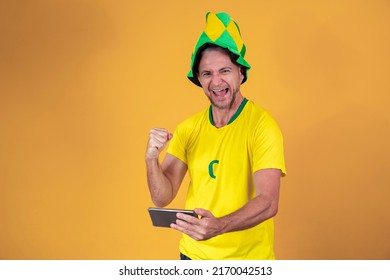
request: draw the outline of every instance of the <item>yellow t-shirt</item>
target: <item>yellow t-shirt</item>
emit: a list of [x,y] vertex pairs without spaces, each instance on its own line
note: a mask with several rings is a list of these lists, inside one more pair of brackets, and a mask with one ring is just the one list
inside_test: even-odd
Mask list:
[[[217,217],[224,216],[239,209],[257,194],[253,179],[253,173],[261,169],[272,168],[280,169],[285,175],[285,167],[282,135],[276,122],[267,112],[252,102],[245,99],[227,126],[218,129],[213,125],[211,107],[204,110],[181,123],[177,128],[171,141],[167,152],[184,162],[188,167],[190,182],[186,199],[185,209],[203,208],[209,210]],[[180,243],[180,251],[192,259],[274,259],[273,243],[274,239],[273,219],[270,219],[250,229],[227,233],[204,241],[197,241],[183,233]]]

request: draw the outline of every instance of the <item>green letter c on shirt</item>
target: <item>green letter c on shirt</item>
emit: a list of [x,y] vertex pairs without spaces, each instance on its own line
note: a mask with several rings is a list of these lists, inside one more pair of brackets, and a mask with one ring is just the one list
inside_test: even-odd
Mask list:
[[211,161],[208,167],[209,174],[211,178],[216,179],[216,176],[213,171],[213,165],[215,164],[219,164],[219,160],[215,160]]

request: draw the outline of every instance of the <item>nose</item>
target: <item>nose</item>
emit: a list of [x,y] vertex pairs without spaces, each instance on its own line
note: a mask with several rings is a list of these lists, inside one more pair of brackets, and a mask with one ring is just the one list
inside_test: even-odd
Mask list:
[[221,84],[222,80],[221,75],[220,77],[219,73],[216,73],[212,75],[211,80],[212,81],[210,81],[212,85],[217,85]]

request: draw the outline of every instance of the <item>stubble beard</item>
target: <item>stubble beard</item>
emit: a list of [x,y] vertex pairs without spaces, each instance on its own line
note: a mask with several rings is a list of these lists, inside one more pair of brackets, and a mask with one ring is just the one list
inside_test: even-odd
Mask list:
[[236,99],[237,93],[237,91],[234,91],[232,94],[232,98],[229,103],[225,104],[226,105],[221,105],[214,101],[211,96],[208,96],[209,99],[211,104],[216,108],[220,110],[228,110],[232,108]]

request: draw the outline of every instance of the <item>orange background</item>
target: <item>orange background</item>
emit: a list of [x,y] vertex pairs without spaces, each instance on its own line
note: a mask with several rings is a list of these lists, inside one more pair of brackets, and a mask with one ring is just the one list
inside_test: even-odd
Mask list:
[[[288,176],[283,178],[279,212],[276,221],[276,253],[278,259],[390,259],[390,253],[390,178],[390,114],[390,2],[384,0],[278,1],[184,1],[176,0],[135,2],[129,0],[0,1],[0,259],[177,259],[179,234],[169,229],[152,228],[146,208],[152,206],[145,179],[144,155],[149,129],[153,127],[165,127],[172,131],[180,121],[204,108],[209,103],[200,90],[186,79],[193,47],[204,26],[206,11],[227,11],[239,23],[247,49],[247,59],[252,66],[247,83],[242,88],[243,94],[264,107],[274,115],[284,133]],[[170,207],[183,207],[185,185]]]

